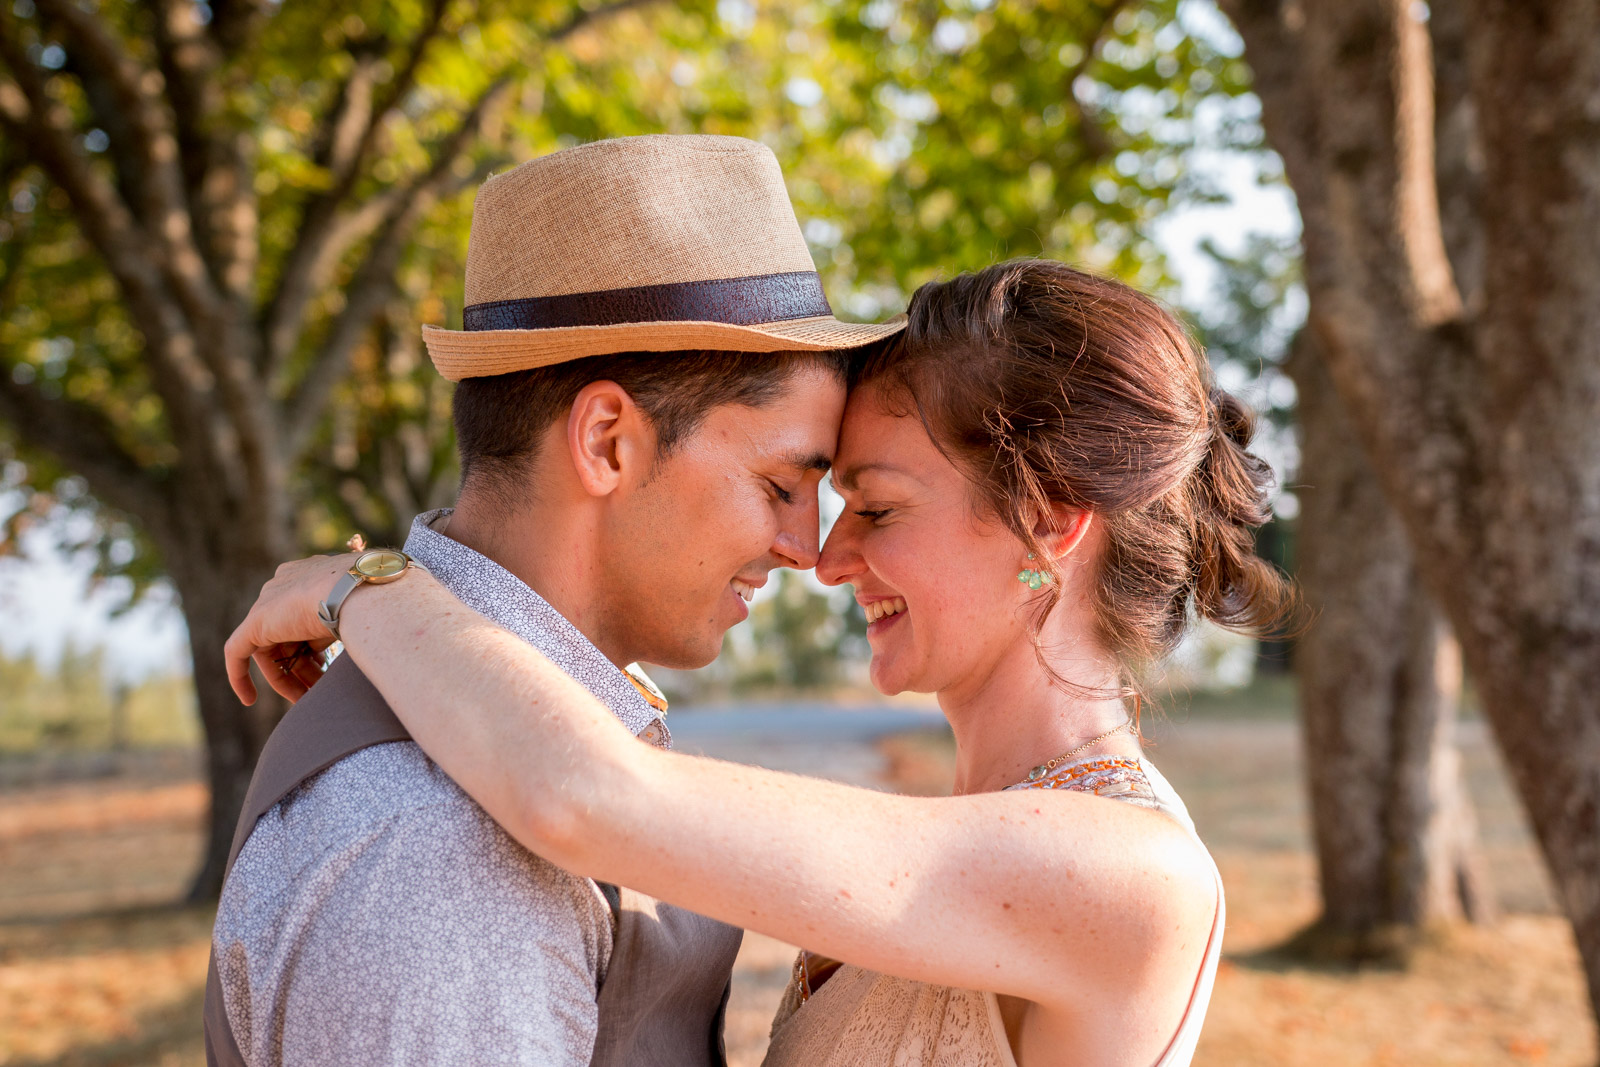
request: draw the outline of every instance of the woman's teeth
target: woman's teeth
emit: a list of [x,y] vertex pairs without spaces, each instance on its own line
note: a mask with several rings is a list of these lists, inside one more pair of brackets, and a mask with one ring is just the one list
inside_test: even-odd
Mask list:
[[750,584],[734,578],[731,583],[732,588],[742,599],[748,603],[752,600],[755,590],[754,586]]
[[865,605],[863,610],[869,623],[908,610],[904,598],[895,597],[871,602]]

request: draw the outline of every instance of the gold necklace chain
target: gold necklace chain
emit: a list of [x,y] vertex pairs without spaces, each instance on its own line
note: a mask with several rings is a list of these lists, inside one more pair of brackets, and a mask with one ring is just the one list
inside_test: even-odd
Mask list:
[[1067,752],[1043,764],[1034,767],[1027,775],[1026,781],[1037,781],[1059,766],[1078,754],[1132,725],[1132,720],[1128,719],[1117,726],[1080,744]]

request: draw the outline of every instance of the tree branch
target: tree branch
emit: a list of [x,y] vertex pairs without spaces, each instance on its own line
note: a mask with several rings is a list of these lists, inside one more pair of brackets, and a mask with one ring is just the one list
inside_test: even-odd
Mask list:
[[[1290,166],[1289,160],[1306,161],[1314,154],[1320,132],[1315,102],[1307,95],[1297,74],[1304,60],[1304,14],[1297,7],[1292,16],[1282,0],[1219,0],[1220,7],[1246,40],[1247,57],[1267,121],[1271,145]],[[1297,174],[1294,181],[1314,179],[1314,173]]]
[[[544,39],[547,44],[560,43],[585,28],[597,22],[624,12],[656,4],[661,0],[613,0],[613,2],[598,5],[589,9],[580,8],[571,15],[568,20],[553,29]],[[1116,0],[1120,4],[1124,0]]]
[[1398,214],[1390,221],[1398,227],[1412,290],[1413,315],[1428,328],[1460,318],[1463,308],[1444,241],[1436,177],[1434,70],[1429,31],[1404,4],[1393,18],[1398,63],[1395,72],[1395,150],[1398,179]]
[[259,28],[279,5],[271,0],[211,0],[212,17],[208,26],[208,36],[216,45],[224,59],[231,59],[247,49],[255,39]]
[[155,6],[155,44],[180,153],[184,188],[199,243],[215,284],[235,303],[235,315],[243,319],[252,300],[258,249],[256,238],[257,209],[250,168],[234,138],[222,126],[224,53],[196,16],[193,0],[160,0]]
[[[373,99],[367,64],[358,56],[349,78],[337,94],[313,147],[319,162],[332,172],[332,186],[306,202],[296,244],[287,257],[277,287],[262,317],[263,369],[269,379],[281,369],[300,337],[307,308],[349,246],[367,234],[375,221],[373,212],[362,210],[342,220],[339,214],[362,172],[384,123],[410,93],[429,47],[444,34],[450,0],[432,0],[422,25],[405,48],[405,59],[381,96]],[[615,14],[661,2],[657,0],[617,0],[591,9],[579,9],[546,36],[545,44],[559,44],[583,29]]]
[[349,358],[392,289],[395,270],[413,230],[440,197],[480,179],[478,175],[456,176],[455,167],[479,132],[488,114],[503,100],[512,83],[508,75],[500,77],[485,90],[435,152],[432,166],[409,187],[380,227],[346,291],[348,297],[314,363],[291,396],[286,406],[291,422],[287,442],[291,456],[299,453],[323,412],[329,391],[346,369]]
[[[145,341],[145,361],[186,466],[208,472],[208,482],[219,496],[226,492],[248,505],[252,487],[270,486],[268,459],[275,448],[272,426],[264,419],[269,404],[261,390],[251,390],[237,378],[241,360],[228,365],[231,348],[225,335],[209,346],[201,340],[167,287],[150,248],[151,243],[107,181],[78,145],[64,107],[50,98],[36,68],[21,53],[7,12],[0,11],[0,52],[17,81],[0,81],[0,127],[26,149],[30,157],[68,197],[80,232],[96,250],[121,291],[123,301]],[[232,425],[219,427],[218,393]],[[226,376],[220,383],[212,368],[220,366]]]
[[276,439],[269,398],[252,377],[256,362],[247,348],[255,339],[243,330],[238,305],[224,302],[212,282],[212,273],[195,240],[176,136],[167,104],[160,94],[163,77],[139,64],[98,20],[68,0],[35,0],[69,33],[69,39],[109,81],[136,137],[136,147],[146,167],[143,229],[164,253],[156,257],[169,288],[189,320],[190,347],[210,370],[243,462],[249,493],[274,492],[273,476]]
[[162,355],[185,350],[180,340],[192,337],[179,309],[172,303],[159,275],[144,254],[148,243],[120,198],[93,166],[74,140],[65,108],[50,99],[32,64],[22,54],[7,13],[0,11],[0,56],[11,68],[15,81],[0,81],[0,129],[28,151],[30,158],[69,197],[79,229],[102,258],[122,292],[135,321],[155,354],[153,364],[158,376],[170,386],[163,397],[178,420],[192,417],[200,409],[211,384],[210,375],[189,350],[190,359],[163,360]]
[[[245,484],[260,489],[271,484],[271,458],[276,441],[268,397],[248,379],[252,361],[235,357],[244,342],[209,292],[203,307],[189,306],[170,286],[182,276],[210,287],[192,242],[187,246],[199,278],[190,270],[176,271],[151,249],[152,240],[76,142],[70,113],[50,96],[36,68],[22,52],[7,13],[0,13],[0,54],[16,79],[15,87],[0,82],[0,124],[16,134],[42,168],[69,195],[79,227],[101,255],[121,289],[135,323],[144,335],[152,378],[165,403],[176,436],[194,446],[218,440],[208,429],[215,417],[214,395],[233,424],[229,436],[243,461]],[[169,133],[164,141],[169,151],[177,150]]]
[[[26,222],[16,217],[7,204],[0,208],[0,221],[12,228],[5,241],[0,241],[0,310],[11,306],[11,294],[20,276],[20,269],[27,246],[25,238],[33,223],[34,216],[30,213]],[[0,169],[0,191],[9,187],[12,179],[20,168],[13,160],[6,159]]]
[[1481,383],[1442,242],[1433,184],[1431,88],[1425,29],[1402,0],[1322,0],[1289,4],[1273,0],[1222,0],[1245,42],[1270,142],[1282,156],[1302,214],[1310,318],[1333,379],[1395,507],[1417,535],[1460,521],[1448,511],[1457,489],[1474,466],[1474,445],[1452,423]]
[[340,86],[311,150],[311,161],[334,176],[333,187],[347,193],[346,183],[353,180],[358,156],[367,147],[369,136],[378,128],[373,116],[384,114],[384,109],[374,109],[377,72],[383,61],[381,54],[366,51],[354,55],[350,74]]
[[[299,337],[307,306],[349,244],[351,227],[334,225],[339,211],[351,192],[387,118],[411,90],[428,47],[441,36],[450,0],[432,0],[423,24],[406,48],[406,57],[381,98],[374,100],[373,70],[380,57],[356,55],[351,73],[339,90],[313,145],[313,160],[331,172],[330,188],[309,198],[303,209],[296,243],[286,258],[278,284],[262,317],[262,369],[268,381],[281,368]],[[340,236],[347,238],[343,247],[334,247]]]
[[[1541,382],[1560,382],[1567,395],[1600,396],[1600,241],[1600,196],[1594,183],[1600,171],[1600,109],[1595,87],[1600,66],[1600,11],[1591,0],[1553,0],[1539,4],[1478,0],[1471,7],[1470,89],[1482,144],[1485,259],[1484,330],[1479,337],[1480,362],[1502,418],[1512,418]],[[1550,444],[1542,454],[1579,456],[1584,446],[1576,440]],[[1541,423],[1539,430],[1554,430],[1555,423]]]
[[159,95],[160,76],[140,65],[106,30],[99,20],[68,0],[36,0],[39,10],[62,28],[72,48],[110,87],[134,141],[135,155],[144,172],[129,186],[143,190],[142,202],[132,205],[146,232],[163,251],[159,261],[173,292],[196,327],[218,316],[218,295],[210,283],[208,268],[195,243],[179,162],[180,154],[165,103]]
[[97,498],[144,521],[158,519],[168,502],[162,481],[151,474],[122,444],[113,425],[100,412],[87,405],[61,397],[51,397],[36,385],[19,383],[14,377],[12,364],[0,360],[0,417],[10,423],[30,445],[47,452],[89,481]]

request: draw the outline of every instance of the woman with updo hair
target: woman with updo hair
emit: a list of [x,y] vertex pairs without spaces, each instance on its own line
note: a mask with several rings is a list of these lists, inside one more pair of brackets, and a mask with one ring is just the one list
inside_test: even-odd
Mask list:
[[[952,797],[903,797],[640,746],[595,699],[523,643],[474,615],[423,574],[353,597],[361,622],[344,630],[347,649],[424,749],[527,849],[568,869],[805,947],[773,1031],[768,1067],[1187,1065],[1210,997],[1225,925],[1222,883],[1177,794],[1141,751],[1141,677],[1175,649],[1194,618],[1257,634],[1283,618],[1292,594],[1283,578],[1253,553],[1254,530],[1268,519],[1269,468],[1249,450],[1253,419],[1240,402],[1215,387],[1203,355],[1161,305],[1125,285],[1045,260],[1017,260],[920,288],[910,301],[907,330],[857,361],[832,474],[846,505],[822,549],[816,575],[828,585],[849,584],[868,621],[872,683],[884,693],[934,693],[958,746]],[[326,559],[283,568],[239,631],[253,650],[312,638],[330,567]]]

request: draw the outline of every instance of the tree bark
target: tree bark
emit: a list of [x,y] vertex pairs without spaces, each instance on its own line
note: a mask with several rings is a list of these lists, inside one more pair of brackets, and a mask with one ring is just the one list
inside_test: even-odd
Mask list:
[[163,558],[174,562],[168,571],[182,600],[193,662],[194,687],[205,736],[206,772],[211,796],[205,852],[188,894],[191,900],[211,899],[220,894],[226,859],[260,749],[288,707],[268,686],[258,685],[258,701],[251,707],[243,707],[233,693],[224,667],[223,645],[279,562],[291,557],[298,546],[289,531],[254,531],[217,521],[223,517],[202,511],[174,528],[172,537],[161,546]]
[[[1282,155],[1302,216],[1311,319],[1333,380],[1413,547],[1415,564],[1459,639],[1499,746],[1530,817],[1583,960],[1592,1006],[1600,1015],[1600,416],[1600,110],[1600,7],[1591,0],[1475,0],[1465,8],[1466,89],[1481,154],[1481,297],[1458,289],[1441,217],[1435,142],[1431,41],[1419,7],[1402,0],[1223,0],[1246,42],[1270,140]],[[1457,1],[1435,0],[1434,12]]]
[[1463,920],[1482,921],[1492,914],[1492,897],[1477,849],[1474,812],[1462,784],[1454,735],[1462,671],[1459,649],[1416,571],[1404,529],[1384,497],[1309,334],[1302,333],[1286,366],[1298,388],[1302,487],[1297,576],[1313,621],[1297,643],[1295,659],[1322,903],[1319,919],[1292,941],[1289,950],[1315,958],[1341,960],[1402,959],[1430,930]]

